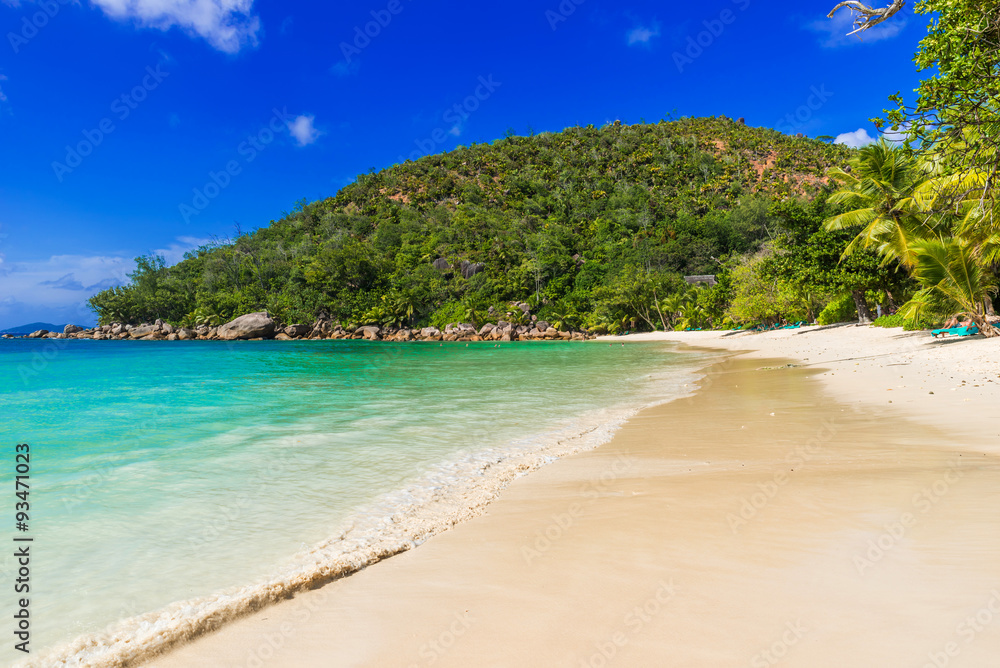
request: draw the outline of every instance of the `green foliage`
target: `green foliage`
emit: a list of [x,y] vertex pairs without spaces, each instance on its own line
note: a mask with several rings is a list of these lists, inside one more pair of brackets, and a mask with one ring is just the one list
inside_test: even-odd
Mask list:
[[[442,330],[448,324],[455,323],[466,322],[465,314],[467,309],[461,302],[448,302],[436,311],[430,317],[429,324]],[[522,315],[522,320],[527,320]]]
[[778,279],[773,272],[774,249],[770,248],[757,256],[741,259],[730,271],[730,279],[733,285],[732,301],[727,314],[733,321],[746,324],[773,324],[782,319],[796,319],[801,313],[795,294],[787,282]]
[[919,317],[917,318],[905,320],[903,327],[905,331],[917,331],[929,329],[939,324],[941,321],[926,317]]
[[857,234],[844,253],[849,255],[860,249],[874,249],[888,261],[896,260],[906,267],[912,267],[914,260],[912,244],[919,237],[935,231],[932,223],[938,220],[921,215],[913,196],[930,175],[931,167],[917,159],[909,149],[881,141],[862,148],[849,161],[848,170],[833,168],[828,174],[843,187],[829,198],[830,203],[844,206],[847,210],[826,220],[824,225],[827,230],[852,230]]
[[[915,104],[908,107],[899,93],[888,98],[896,106],[888,112],[888,119],[873,119],[879,127],[888,124],[895,130],[902,128],[921,148],[957,172],[983,170],[990,174],[989,183],[995,182],[997,170],[996,156],[1000,143],[1000,79],[996,76],[1000,61],[1000,8],[994,0],[922,0],[915,5],[915,13],[931,16],[927,35],[922,39],[914,59],[918,71],[930,73],[919,83]],[[987,200],[994,201],[991,185],[984,194]]]
[[825,308],[821,311],[817,319],[818,325],[827,325],[848,322],[858,322],[858,316],[853,296],[849,293],[837,297],[827,304]]
[[[756,252],[774,230],[773,202],[818,194],[823,171],[851,155],[847,148],[718,119],[684,119],[653,124],[576,128],[461,148],[364,175],[329,199],[298,205],[290,214],[262,229],[199,249],[176,266],[165,268],[161,259],[143,257],[130,285],[98,293],[89,302],[101,320],[150,321],[158,317],[175,324],[195,322],[198,311],[225,320],[251,311],[268,310],[283,323],[310,322],[323,310],[339,321],[418,326],[460,321],[481,324],[491,306],[499,319],[517,302],[531,301],[538,317],[570,326],[628,330],[673,327],[682,319],[690,323],[721,322],[728,297],[724,289],[699,298],[691,308],[668,319],[655,306],[685,286],[682,275],[717,274],[725,257]],[[470,278],[462,277],[462,262],[484,265]],[[447,266],[438,271],[432,264],[441,258]]]
[[997,291],[997,278],[974,255],[970,246],[957,239],[925,239],[915,245],[916,262],[915,276],[925,287],[900,309],[900,313],[911,319],[958,314],[971,318],[982,331],[992,331],[986,320],[986,304]]
[[885,328],[892,328],[903,327],[907,321],[903,315],[897,313],[892,315],[884,315],[879,317],[872,322],[873,326]]
[[907,319],[904,315],[898,313],[891,315],[884,315],[876,319],[871,325],[884,328],[895,328],[900,327],[907,331],[917,331],[927,329],[935,325],[936,321],[932,319],[928,318]]

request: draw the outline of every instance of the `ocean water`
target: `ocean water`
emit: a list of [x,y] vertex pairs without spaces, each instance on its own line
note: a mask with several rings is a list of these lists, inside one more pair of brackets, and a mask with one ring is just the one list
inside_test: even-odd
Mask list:
[[[638,408],[679,397],[693,388],[703,357],[673,352],[672,344],[531,343],[477,344],[326,342],[123,342],[0,340],[0,408],[6,465],[0,465],[0,489],[7,490],[8,536],[14,537],[14,444],[31,444],[30,514],[32,647],[29,665],[112,665],[286,594],[290,590],[349,572],[418,543],[479,510],[511,480],[559,456],[601,444]],[[11,549],[3,552],[0,574],[9,593],[17,568]],[[25,659],[6,642],[2,650],[3,666]],[[5,609],[13,608],[15,595],[8,593]]]

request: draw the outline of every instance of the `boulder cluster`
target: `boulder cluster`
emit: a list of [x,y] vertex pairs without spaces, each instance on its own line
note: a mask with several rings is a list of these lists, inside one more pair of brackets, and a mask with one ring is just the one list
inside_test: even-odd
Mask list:
[[443,331],[435,327],[417,328],[372,326],[346,327],[322,317],[311,325],[303,324],[279,325],[264,311],[241,316],[230,322],[217,326],[200,325],[193,328],[175,327],[158,319],[154,324],[133,325],[117,323],[86,329],[73,325],[67,325],[62,333],[39,330],[30,334],[25,338],[116,340],[262,340],[266,339],[293,340],[358,339],[377,341],[486,341],[585,340],[594,337],[590,333],[559,331],[546,321],[536,320],[528,324],[516,324],[502,320],[477,327],[469,323],[448,324]]

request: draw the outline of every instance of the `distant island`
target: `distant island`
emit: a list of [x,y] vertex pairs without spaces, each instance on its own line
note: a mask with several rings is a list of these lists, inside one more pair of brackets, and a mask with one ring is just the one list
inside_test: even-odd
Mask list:
[[26,335],[39,330],[57,331],[62,332],[66,325],[58,325],[50,323],[40,322],[35,322],[2,330],[0,330],[0,335],[7,334],[17,336]]

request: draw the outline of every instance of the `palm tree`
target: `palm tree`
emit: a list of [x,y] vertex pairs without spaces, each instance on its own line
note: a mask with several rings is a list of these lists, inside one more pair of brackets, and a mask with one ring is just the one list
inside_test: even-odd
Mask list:
[[[990,268],[1000,262],[1000,211],[990,192],[990,174],[984,169],[971,169],[931,179],[916,189],[914,199],[922,211],[932,214],[948,224],[954,237],[953,241],[965,247],[974,261],[984,268]],[[988,298],[984,301],[986,314],[993,316],[992,300]]]
[[574,330],[578,327],[579,321],[579,315],[571,309],[564,309],[560,312],[553,313],[553,320],[552,325],[555,329],[563,331],[567,328],[570,330]]
[[191,313],[186,316],[185,320],[192,325],[205,325],[211,327],[217,326],[222,323],[222,318],[217,313],[205,306],[202,306],[197,308]]
[[684,293],[679,292],[671,295],[660,302],[659,306],[659,310],[665,317],[666,321],[665,326],[674,327],[680,313],[685,307],[689,300],[688,296]]
[[848,160],[849,168],[845,170],[835,167],[826,173],[843,187],[829,198],[829,203],[845,205],[850,210],[825,220],[824,227],[828,230],[862,228],[844,252],[845,256],[861,248],[874,248],[889,261],[895,259],[908,269],[915,264],[914,242],[937,231],[940,226],[939,218],[923,214],[914,198],[915,191],[933,175],[934,167],[929,163],[919,161],[905,148],[881,141],[861,148],[856,156]]
[[986,320],[988,299],[997,292],[996,277],[975,256],[972,246],[959,239],[948,238],[944,239],[926,239],[913,244],[915,260],[914,276],[924,287],[899,312],[907,318],[916,318],[928,311],[936,313],[951,313],[968,317],[975,323],[981,333],[987,337],[998,336],[1000,332]]
[[688,302],[681,311],[681,318],[678,327],[694,329],[699,329],[710,325],[707,309],[693,302]]

